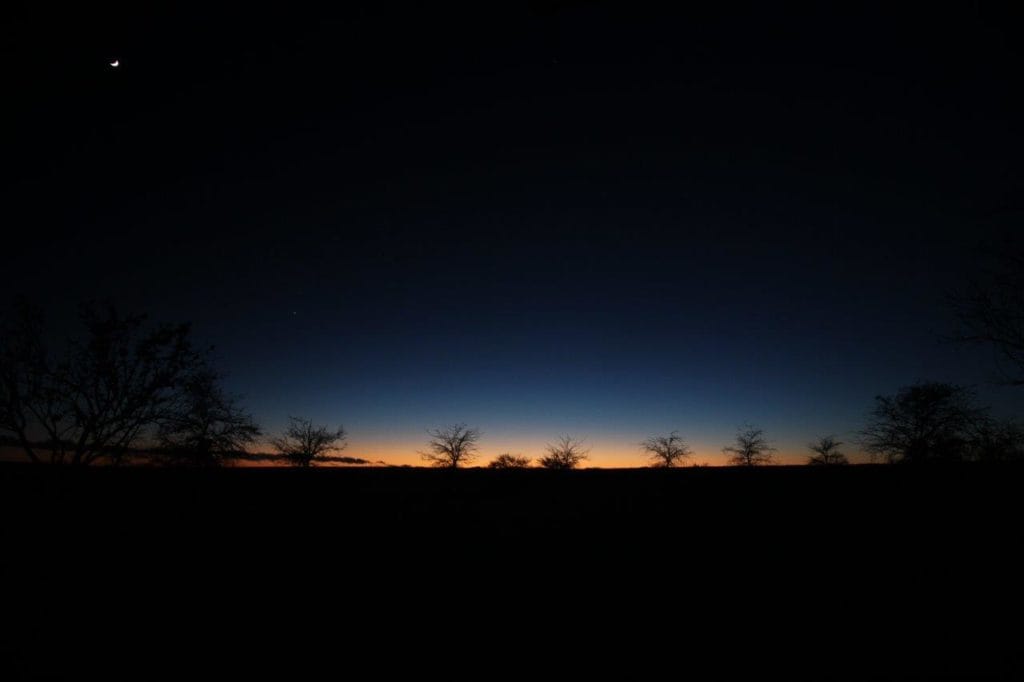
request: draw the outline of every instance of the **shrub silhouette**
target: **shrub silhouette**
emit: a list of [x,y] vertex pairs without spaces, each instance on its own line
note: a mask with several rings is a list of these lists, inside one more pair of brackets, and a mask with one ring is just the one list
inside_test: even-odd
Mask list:
[[539,463],[541,467],[551,469],[575,469],[581,461],[588,459],[589,449],[584,448],[584,441],[568,435],[559,437],[555,443],[546,445],[546,455],[540,458]]
[[522,468],[529,468],[532,460],[527,457],[514,455],[509,453],[504,453],[499,455],[487,465],[488,468],[497,469]]

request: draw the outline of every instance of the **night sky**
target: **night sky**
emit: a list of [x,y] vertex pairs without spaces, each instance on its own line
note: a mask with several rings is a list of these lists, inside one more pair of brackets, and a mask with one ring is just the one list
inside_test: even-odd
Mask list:
[[1022,391],[992,386],[991,353],[945,341],[955,324],[944,297],[981,266],[981,254],[1024,226],[1023,22],[1004,8],[966,5],[900,16],[880,8],[739,9],[669,14],[583,2],[490,4],[485,10],[410,8],[392,4],[335,15],[168,7],[80,8],[73,14],[15,9],[0,29],[3,88],[0,194],[5,298],[27,293],[63,324],[81,299],[107,299],[162,320],[192,320],[198,340],[214,344],[229,385],[271,432],[291,414],[344,426],[352,433],[348,455],[417,464],[427,428],[463,421],[484,430],[482,461],[504,450],[534,456],[561,432],[588,438],[594,465],[641,465],[640,439],[677,428],[692,442],[699,462],[722,462],[721,449],[745,421],[763,427],[786,461],[798,461],[811,438],[833,432],[850,441],[877,395],[921,379],[968,383],[1000,414],[1024,414]]

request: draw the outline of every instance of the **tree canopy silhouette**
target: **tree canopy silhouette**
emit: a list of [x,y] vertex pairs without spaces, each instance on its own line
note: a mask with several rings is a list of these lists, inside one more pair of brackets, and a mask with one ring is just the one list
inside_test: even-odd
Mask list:
[[209,466],[220,464],[227,459],[243,452],[261,434],[261,430],[251,415],[242,409],[235,398],[226,394],[222,388],[220,376],[212,370],[202,369],[185,380],[177,406],[159,426],[158,439],[164,458],[171,463]]
[[311,420],[297,417],[289,417],[290,423],[282,436],[272,439],[271,443],[281,455],[297,466],[308,467],[317,461],[325,460],[329,452],[340,451],[346,447],[347,434],[342,425],[333,430],[326,426],[314,425]]
[[729,460],[730,464],[742,466],[754,466],[770,464],[774,461],[773,455],[775,448],[771,447],[762,429],[747,425],[739,428],[733,445],[724,447],[723,452],[734,454]]
[[49,380],[49,358],[42,340],[44,327],[41,312],[22,301],[18,301],[12,310],[4,317],[0,331],[0,432],[23,449],[30,461],[39,462],[43,456],[36,449],[32,440],[32,431],[36,412],[45,412],[43,400],[44,388]]
[[665,436],[652,436],[641,443],[641,448],[650,455],[654,467],[668,467],[679,466],[686,460],[692,457],[693,452],[687,445],[683,438],[679,436],[676,430]]
[[816,441],[808,444],[808,448],[814,453],[808,459],[808,464],[829,466],[834,465],[845,465],[849,463],[847,457],[838,449],[843,443],[837,440],[834,436],[831,435],[818,438]]
[[456,424],[427,431],[431,437],[427,444],[428,450],[420,453],[422,458],[437,467],[456,468],[475,460],[477,456],[478,444],[482,434],[478,429],[470,428],[465,424]]
[[504,453],[499,455],[487,465],[488,468],[497,469],[520,468],[528,468],[531,464],[531,458],[515,455],[508,453]]
[[85,465],[102,460],[118,464],[156,427],[176,413],[186,380],[205,367],[205,356],[192,346],[188,324],[150,326],[143,315],[121,315],[111,307],[83,306],[80,318],[85,333],[66,342],[60,355],[47,346],[42,314],[27,304],[20,304],[3,329],[0,344],[0,430],[13,435],[30,460],[37,462],[47,457],[51,462]]
[[998,366],[1004,382],[1016,386],[1024,386],[1024,249],[1012,246],[1001,250],[994,268],[976,280],[964,291],[952,297],[953,307],[962,326],[957,336],[962,341],[986,344],[992,347],[996,354]]
[[987,413],[973,405],[973,395],[967,388],[947,383],[925,382],[902,388],[894,396],[877,396],[868,424],[861,434],[861,440],[865,449],[874,456],[879,456],[889,463],[906,462],[946,461],[967,459],[978,428],[987,424]]
[[991,462],[1024,461],[1024,429],[1018,424],[1011,420],[988,419],[981,422],[974,430],[973,459],[980,461]]
[[563,435],[558,438],[555,443],[546,445],[546,455],[540,458],[539,462],[540,466],[550,469],[574,469],[584,460],[589,459],[589,449],[585,448],[583,440],[569,435]]

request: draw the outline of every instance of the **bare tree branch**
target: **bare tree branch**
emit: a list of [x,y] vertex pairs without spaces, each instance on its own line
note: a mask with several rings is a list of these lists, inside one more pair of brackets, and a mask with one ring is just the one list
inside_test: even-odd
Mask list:
[[849,463],[847,457],[838,449],[843,443],[837,440],[834,436],[831,435],[818,438],[815,442],[809,443],[807,447],[815,454],[808,457],[808,464],[829,466],[834,465],[845,465]]
[[53,356],[46,347],[41,315],[25,306],[17,316],[18,321],[4,333],[0,364],[0,428],[14,434],[32,461],[41,459],[29,443],[33,432],[43,436],[52,462],[85,465],[105,459],[117,465],[143,437],[173,413],[185,379],[204,365],[204,356],[192,347],[188,325],[163,325],[148,329],[143,315],[120,316],[113,308],[84,307],[81,318],[85,329],[82,337],[71,339],[60,359]]
[[756,466],[774,463],[773,455],[775,448],[771,447],[764,434],[763,430],[746,424],[738,429],[734,445],[722,448],[724,453],[733,453],[730,463],[734,465],[745,466]]
[[441,428],[427,431],[431,438],[428,442],[428,450],[420,452],[422,459],[437,467],[456,468],[472,461],[477,457],[478,443],[482,435],[478,429],[470,428],[465,424],[456,424]]
[[1006,245],[996,257],[996,263],[991,269],[974,280],[965,290],[950,297],[950,302],[961,326],[954,337],[960,341],[988,345],[995,353],[996,364],[1002,383],[1017,386],[1024,386],[1024,250],[1020,246]]
[[589,459],[589,449],[584,447],[584,440],[568,435],[561,435],[554,444],[547,444],[546,449],[547,454],[539,460],[540,466],[550,469],[574,469],[584,460]]
[[206,368],[196,372],[186,380],[176,405],[159,426],[158,438],[164,459],[170,463],[206,466],[218,465],[248,448],[262,432],[253,418],[238,405],[237,399],[226,394],[221,386],[221,376]]
[[332,431],[328,427],[315,425],[308,419],[296,417],[289,417],[291,423],[282,436],[272,439],[271,443],[279,453],[297,466],[310,467],[314,462],[326,459],[327,453],[344,449],[346,444],[347,433],[341,425]]
[[693,452],[687,445],[683,438],[679,436],[676,430],[665,436],[652,436],[641,443],[641,448],[650,455],[652,466],[666,468],[680,465],[686,460],[693,456]]
[[861,442],[866,451],[889,462],[921,462],[939,460],[960,460],[969,458],[975,430],[987,422],[986,411],[973,406],[973,394],[968,389],[955,385],[935,382],[917,384],[902,388],[895,396],[878,396],[867,426],[861,433]]

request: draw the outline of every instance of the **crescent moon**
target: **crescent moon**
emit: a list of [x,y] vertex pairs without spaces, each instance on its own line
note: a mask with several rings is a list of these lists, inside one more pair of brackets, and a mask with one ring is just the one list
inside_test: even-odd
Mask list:
[[119,60],[116,60],[116,59],[112,62],[110,62],[110,66],[116,68],[119,66]]

